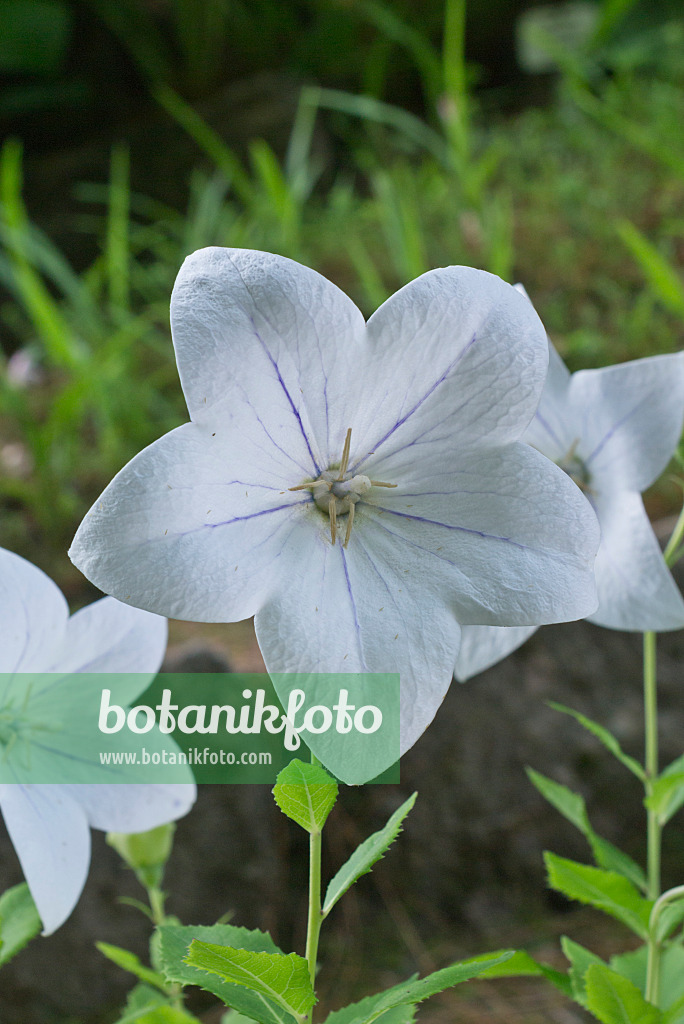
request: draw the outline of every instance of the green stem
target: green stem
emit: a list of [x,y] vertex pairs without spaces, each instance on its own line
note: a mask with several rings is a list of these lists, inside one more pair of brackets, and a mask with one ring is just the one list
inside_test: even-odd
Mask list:
[[306,958],[309,965],[309,971],[312,987],[314,986],[320,929],[323,921],[321,903],[321,860],[322,838],[321,832],[312,832],[310,836],[309,904],[308,924],[306,948]]
[[[646,774],[645,789],[647,797],[651,795],[653,784],[657,778],[659,765],[658,746],[656,647],[656,633],[646,632],[643,639],[644,710],[645,718],[645,766]],[[660,897],[661,877],[661,826],[657,813],[650,808],[647,813],[647,895],[649,899],[656,900]],[[648,1001],[657,1004],[659,988],[660,948],[654,929],[649,931],[646,997]]]
[[155,886],[147,888],[147,892],[151,910],[153,923],[157,926],[164,924],[166,920],[165,909],[165,900],[163,891]]
[[[321,901],[321,869],[322,833],[318,831],[310,834],[309,846],[310,850],[309,881],[309,903],[306,948],[305,956],[309,966],[309,974],[312,987],[315,991],[315,984],[319,939],[323,919]],[[321,764],[312,752],[311,757],[311,764]],[[308,1019],[312,1020],[313,1008]]]

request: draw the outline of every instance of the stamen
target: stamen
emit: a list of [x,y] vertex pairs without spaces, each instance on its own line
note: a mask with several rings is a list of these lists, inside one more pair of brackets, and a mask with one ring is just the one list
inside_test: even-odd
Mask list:
[[343,547],[346,548],[348,544],[351,535],[354,518],[355,503],[352,503],[349,508],[346,532]]
[[336,540],[337,520],[337,516],[335,500],[334,499],[329,502],[328,510],[330,519],[331,537],[331,542],[334,547]]
[[352,428],[349,428],[346,435],[338,479],[338,481],[343,481],[348,466],[351,440]]
[[[328,515],[330,523],[330,540],[334,547],[339,534],[341,540],[344,531],[343,548],[347,547],[352,533],[355,516],[355,507],[358,502],[363,500],[373,486],[391,488],[396,488],[397,484],[373,480],[362,474],[353,475],[348,469],[350,460],[352,430],[351,426],[346,433],[341,460],[338,469],[331,468],[322,472],[318,479],[287,488],[291,492],[309,490],[316,507]],[[344,515],[348,518],[343,532],[340,524],[338,529],[339,517]]]

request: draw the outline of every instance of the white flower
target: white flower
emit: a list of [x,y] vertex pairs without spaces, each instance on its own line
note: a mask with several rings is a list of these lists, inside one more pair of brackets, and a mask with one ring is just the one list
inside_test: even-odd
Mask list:
[[[50,699],[59,702],[67,697],[69,673],[140,673],[152,678],[158,670],[166,649],[167,625],[164,619],[105,597],[71,616],[61,590],[39,569],[13,553],[0,548],[0,740],[3,780],[13,776],[13,757],[25,741],[44,769],[69,753],[69,737],[41,737],[30,732],[32,710],[42,697],[32,673],[64,673],[63,681],[56,679]],[[90,826],[107,831],[132,832],[145,831],[186,814],[197,795],[194,784],[73,784],[20,784],[0,783],[0,807],[47,936],[60,926],[71,913],[85,884],[90,860]]]
[[[549,341],[550,358],[549,373],[538,410],[523,439],[558,465],[578,484],[594,507],[601,529],[601,541],[595,566],[599,608],[586,618],[599,626],[628,631],[663,631],[684,628],[684,602],[668,570],[639,495],[663,473],[679,442],[684,418],[684,353],[651,357],[600,369],[584,370],[571,375]],[[462,682],[501,660],[522,644],[536,630],[534,626],[516,629],[469,626],[465,628],[454,675]]]
[[518,439],[533,416],[543,385],[548,359],[544,330],[529,302],[495,276],[461,266],[431,271],[399,291],[365,323],[359,310],[340,290],[318,274],[287,259],[266,253],[210,248],[189,257],[178,275],[171,302],[172,331],[181,381],[192,421],[153,443],[118,474],[82,522],[69,555],[96,585],[124,601],[174,617],[203,621],[233,621],[256,614],[256,634],[270,672],[400,672],[402,749],[408,748],[431,721],[449,685],[459,644],[460,623],[531,624],[581,617],[595,608],[592,565],[599,534],[591,507],[563,473]]

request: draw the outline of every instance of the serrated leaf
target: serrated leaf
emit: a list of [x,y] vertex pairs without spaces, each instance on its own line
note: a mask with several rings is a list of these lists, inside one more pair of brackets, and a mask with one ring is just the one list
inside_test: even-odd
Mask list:
[[569,977],[570,981],[572,998],[581,1005],[586,1007],[587,1003],[585,979],[586,973],[590,965],[604,965],[604,961],[594,953],[565,936],[561,940],[561,947],[564,954],[570,963]]
[[5,964],[26,946],[30,940],[39,934],[42,928],[42,923],[27,884],[22,882],[6,891],[0,898],[0,966]]
[[306,763],[296,759],[279,773],[273,792],[276,803],[285,814],[310,833],[319,833],[337,799],[338,787],[333,777],[321,765]]
[[642,897],[634,886],[625,877],[614,872],[568,860],[547,852],[544,856],[548,874],[549,885],[569,898],[591,905],[620,920],[643,939],[647,937],[651,902]]
[[414,805],[418,793],[413,793],[392,815],[385,826],[365,840],[338,871],[328,885],[322,909],[323,914],[327,915],[344,893],[364,874],[370,872],[374,864],[382,858],[401,830],[402,823]]
[[568,976],[561,972],[537,962],[525,951],[517,951],[504,962],[488,969],[479,975],[480,979],[514,977],[544,977],[567,995],[571,996],[571,988]]
[[324,1024],[370,1024],[380,1018],[390,1010],[396,1007],[415,1004],[446,989],[481,975],[485,971],[509,959],[513,954],[513,950],[496,955],[486,955],[457,963],[420,979],[413,978],[403,983],[330,1014]]
[[591,964],[585,975],[587,1007],[603,1024],[662,1024],[662,1014],[656,1007],[646,1001],[639,989],[628,979],[612,970],[604,964]]
[[588,731],[594,735],[619,761],[643,782],[647,779],[643,766],[635,759],[624,753],[618,741],[609,730],[578,712],[561,704],[554,702],[549,702],[549,706],[558,711],[572,717]]
[[271,936],[261,931],[241,928],[226,924],[212,926],[173,926],[164,925],[160,927],[162,969],[167,980],[185,985],[195,985],[215,995],[227,1006],[261,1024],[295,1024],[295,1018],[276,1003],[262,994],[233,983],[226,982],[217,976],[209,974],[185,963],[184,959],[192,939],[260,952],[281,953]]
[[309,966],[306,960],[293,952],[287,955],[252,951],[200,941],[194,938],[184,961],[191,966],[218,975],[225,981],[243,986],[268,997],[294,1016],[301,1019],[308,1014],[316,1001],[309,974]]
[[96,947],[102,954],[121,968],[133,974],[144,982],[166,992],[167,987],[163,977],[158,973],[142,964],[138,956],[131,952],[122,948],[102,942],[97,942]]

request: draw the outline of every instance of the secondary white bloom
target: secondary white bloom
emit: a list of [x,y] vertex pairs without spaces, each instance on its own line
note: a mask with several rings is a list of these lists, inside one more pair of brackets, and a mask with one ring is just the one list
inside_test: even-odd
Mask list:
[[[107,831],[140,832],[179,818],[190,810],[196,795],[194,783],[137,785],[115,784],[16,784],[6,781],[15,775],[14,760],[26,747],[25,761],[44,777],[51,764],[75,753],[79,740],[45,732],[46,709],[69,700],[69,673],[136,673],[137,692],[145,688],[144,675],[151,681],[163,660],[167,639],[166,620],[108,598],[93,603],[70,617],[67,604],[59,588],[42,571],[14,553],[0,549],[0,733],[1,763],[0,808],[47,935],[60,926],[73,910],[86,881],[90,859],[90,826]],[[51,680],[30,674],[65,673]],[[37,707],[43,708],[42,723],[34,721]],[[94,781],[99,777],[96,768],[92,773]]]
[[595,608],[592,565],[599,533],[589,504],[563,473],[518,439],[535,413],[548,360],[544,329],[528,301],[495,276],[460,266],[429,272],[396,293],[368,321],[340,290],[318,274],[287,259],[265,253],[213,248],[189,256],[178,275],[171,302],[172,330],[180,376],[191,419],[140,453],[116,477],[82,522],[69,555],[97,586],[124,601],[174,617],[203,621],[232,621],[256,615],[256,634],[269,672],[400,672],[403,750],[411,745],[431,721],[449,685],[459,644],[460,623],[531,624],[581,617]]
[[[559,466],[578,484],[594,507],[601,529],[601,541],[595,565],[599,609],[586,618],[602,627],[633,631],[662,631],[684,628],[684,602],[668,569],[644,508],[640,494],[662,474],[679,443],[684,417],[684,353],[651,357],[600,369],[584,370],[571,375],[549,341],[550,357],[549,373],[539,408],[523,438]],[[523,643],[537,627],[511,629],[475,626],[464,628],[455,674],[461,682],[501,660]]]

